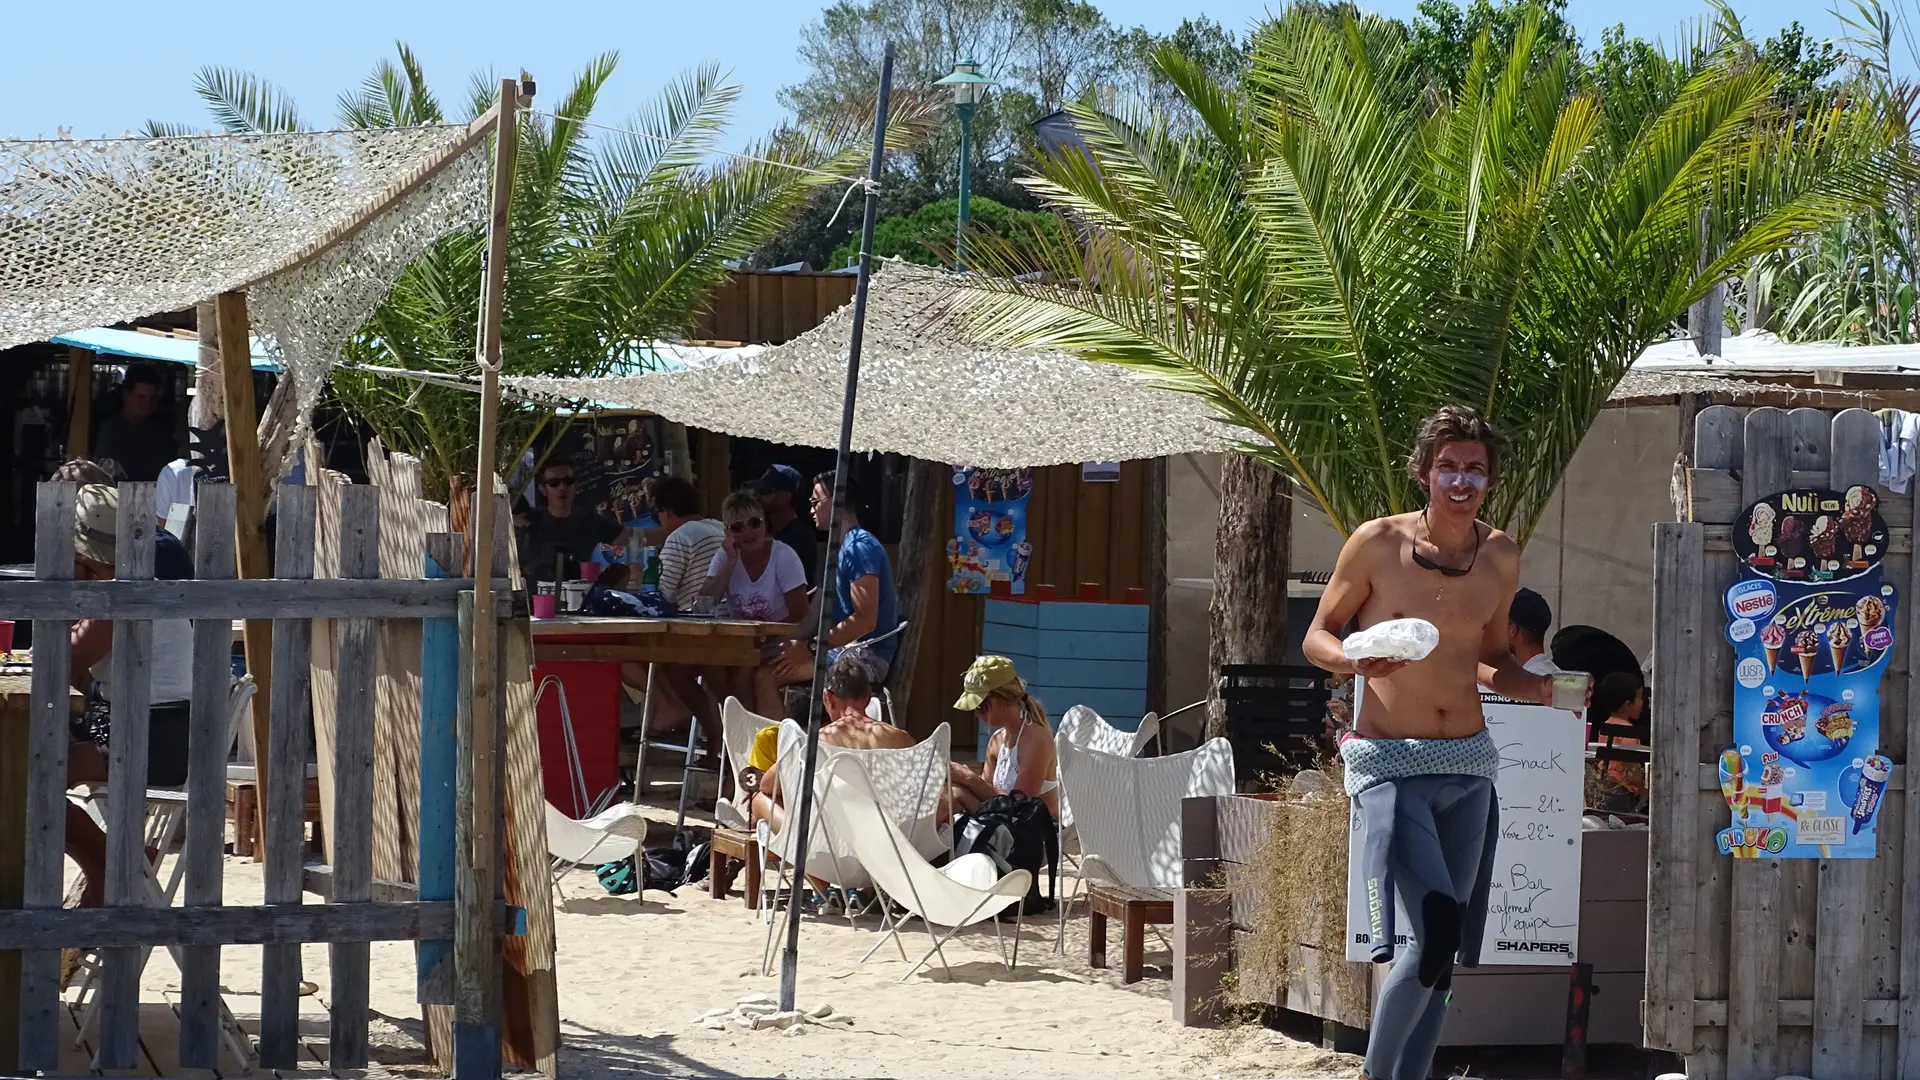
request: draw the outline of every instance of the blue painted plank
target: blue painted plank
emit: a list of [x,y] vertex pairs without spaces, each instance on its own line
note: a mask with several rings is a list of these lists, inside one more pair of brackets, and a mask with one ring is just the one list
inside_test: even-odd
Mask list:
[[1038,649],[1039,635],[1034,629],[988,624],[982,630],[982,652],[990,654],[1033,657],[1039,655]]
[[1030,692],[1044,702],[1053,720],[1074,705],[1085,705],[1104,716],[1141,716],[1146,710],[1146,694],[1144,690],[1112,688],[1063,687],[1034,685],[1029,687]]
[[1001,624],[1015,626],[1034,627],[1037,623],[1037,611],[1043,605],[988,599],[985,604],[985,620],[990,624]]
[[[457,754],[456,723],[459,647],[455,618],[423,620],[418,890],[421,900],[453,900],[455,889],[455,785]],[[416,943],[417,977],[423,988],[435,966],[446,965],[440,981],[444,991],[452,989],[452,941],[435,940]],[[450,575],[430,556],[426,558],[425,577],[442,578]]]
[[1035,605],[1038,612],[1036,626],[1042,630],[1081,630],[1147,633],[1148,608],[1144,605],[1063,602]]
[[1034,646],[1030,651],[1041,658],[1146,661],[1148,646],[1148,634],[1090,631],[1042,631],[1037,631]]
[[1144,657],[1138,660],[1094,660],[1054,657],[1042,657],[1032,668],[1021,668],[1022,674],[1037,684],[1062,687],[1100,687],[1139,690],[1146,690],[1148,670]]

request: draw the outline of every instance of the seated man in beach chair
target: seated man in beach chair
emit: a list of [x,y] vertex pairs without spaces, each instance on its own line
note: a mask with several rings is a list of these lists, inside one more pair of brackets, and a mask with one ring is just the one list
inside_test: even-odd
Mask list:
[[[819,738],[821,745],[849,749],[909,749],[916,743],[907,731],[872,719],[866,713],[873,691],[867,668],[855,655],[844,654],[828,669],[824,694],[828,721],[820,730]],[[775,725],[760,730],[749,754],[749,769],[759,776],[759,786],[750,804],[750,820],[767,820],[775,831],[783,830],[785,818],[776,766],[779,726]]]

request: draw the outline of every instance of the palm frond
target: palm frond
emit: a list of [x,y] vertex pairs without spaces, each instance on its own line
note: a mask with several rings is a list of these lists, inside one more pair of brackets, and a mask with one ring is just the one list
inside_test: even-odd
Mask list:
[[302,130],[303,125],[292,101],[283,90],[248,73],[234,69],[205,66],[196,74],[196,90],[225,130],[236,133],[270,133]]

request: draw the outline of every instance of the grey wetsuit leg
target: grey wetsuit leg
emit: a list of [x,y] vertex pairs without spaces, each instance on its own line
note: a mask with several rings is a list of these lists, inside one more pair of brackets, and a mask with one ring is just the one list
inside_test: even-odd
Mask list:
[[1483,777],[1437,775],[1399,779],[1390,860],[1394,884],[1408,916],[1410,941],[1399,953],[1375,1005],[1366,1058],[1366,1075],[1372,1080],[1426,1080],[1446,1015],[1453,964],[1460,945],[1464,902],[1471,894],[1486,838],[1493,783]]

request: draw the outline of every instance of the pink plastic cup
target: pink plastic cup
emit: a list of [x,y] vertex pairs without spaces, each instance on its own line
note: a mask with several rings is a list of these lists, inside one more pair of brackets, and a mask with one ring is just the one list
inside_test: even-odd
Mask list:
[[579,564],[579,580],[597,581],[600,571],[599,564],[593,561],[584,561]]
[[554,618],[557,613],[557,594],[550,592],[543,593],[537,592],[531,597],[532,616],[537,619],[547,619]]
[[0,620],[0,653],[11,651],[13,646],[14,628],[14,621]]

